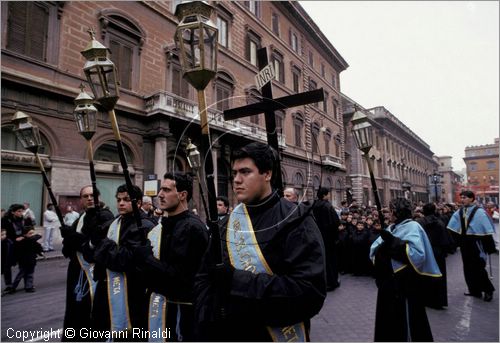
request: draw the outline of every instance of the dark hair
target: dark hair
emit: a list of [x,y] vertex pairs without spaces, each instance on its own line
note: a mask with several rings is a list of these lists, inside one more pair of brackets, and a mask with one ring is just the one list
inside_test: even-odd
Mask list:
[[49,211],[51,209],[55,207],[54,206],[52,203],[48,203],[46,207]]
[[428,203],[423,206],[423,214],[426,216],[430,215],[435,214],[436,210],[436,206],[432,203]]
[[412,217],[412,206],[410,201],[404,198],[396,198],[391,201],[390,206],[391,210],[393,210],[397,219],[398,220],[395,221],[400,222],[405,219],[408,219]]
[[475,195],[472,191],[468,190],[465,190],[460,193],[460,196],[464,196],[468,198],[473,198],[471,199],[475,200]]
[[227,197],[223,196],[217,196],[216,201],[221,201],[223,202],[225,207],[229,207],[229,201]]
[[191,200],[193,191],[193,182],[192,177],[188,174],[176,172],[172,173],[169,172],[164,175],[164,179],[167,179],[175,181],[176,187],[176,188],[178,192],[185,191],[188,193],[187,198],[188,203]]
[[14,204],[10,205],[10,206],[8,210],[9,213],[11,213],[15,212],[20,209],[24,209],[24,205],[18,204]]
[[329,190],[328,189],[324,187],[320,187],[317,192],[317,198],[321,200],[329,193]]
[[134,198],[138,200],[142,200],[143,194],[142,190],[137,186],[135,185],[132,186],[132,192],[129,192],[129,191],[126,184],[119,185],[116,191],[115,196],[119,194],[117,193],[124,193],[124,192],[128,193],[128,194],[130,198]]
[[267,171],[271,171],[272,173],[271,183],[273,183],[275,176],[275,169],[277,158],[277,154],[275,150],[268,145],[258,142],[253,142],[241,148],[234,150],[231,157],[232,162],[239,159],[249,158],[252,159],[258,169],[259,173],[262,174]]
[[[93,186],[91,185],[87,185],[83,186],[80,190],[80,198],[82,195],[82,191],[86,188],[91,187],[89,188],[93,188]],[[96,186],[96,190],[98,197],[101,194],[98,188]]]

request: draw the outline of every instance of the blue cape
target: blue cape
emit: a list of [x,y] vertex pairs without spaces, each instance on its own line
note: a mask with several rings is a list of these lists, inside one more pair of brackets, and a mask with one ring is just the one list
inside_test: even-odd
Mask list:
[[[490,220],[487,214],[484,209],[479,207],[476,212],[471,222],[467,222],[468,228],[466,232],[467,235],[477,235],[481,236],[493,234],[495,229]],[[461,235],[462,230],[460,218],[460,209],[454,213],[449,222],[447,228]],[[473,209],[477,205],[473,205],[468,207],[467,214],[468,219]]]
[[[441,273],[435,259],[430,242],[423,228],[415,221],[408,219],[396,225],[393,224],[384,230],[392,231],[393,235],[406,242],[406,253],[409,261],[414,270],[420,274],[435,277],[441,277]],[[370,259],[374,262],[376,251],[383,242],[383,239],[380,237],[372,243],[370,251]],[[396,260],[392,259],[391,260],[394,273],[398,272],[409,265]]]

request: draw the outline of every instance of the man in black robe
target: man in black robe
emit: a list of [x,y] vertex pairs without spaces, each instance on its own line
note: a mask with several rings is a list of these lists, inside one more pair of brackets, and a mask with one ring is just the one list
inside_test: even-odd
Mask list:
[[425,278],[423,287],[426,291],[425,304],[429,307],[437,309],[441,309],[445,306],[448,306],[447,295],[446,257],[452,245],[451,239],[446,229],[445,224],[436,216],[436,206],[432,203],[428,203],[423,206],[423,211],[424,217],[417,220],[418,223],[422,226],[428,237],[431,244],[435,259],[442,274],[442,278]]
[[[305,337],[310,318],[320,311],[326,295],[323,245],[320,233],[308,209],[281,198],[271,187],[271,180],[275,171],[276,152],[266,144],[252,143],[233,152],[233,189],[240,204],[232,212],[227,226],[221,233],[221,237],[210,237],[221,240],[224,267],[215,267],[210,250],[204,257],[202,268],[196,277],[195,290],[195,307],[198,326],[198,339],[202,341],[271,341],[277,329],[284,340],[298,339],[296,327],[301,327]],[[253,235],[253,239],[243,242],[233,239],[236,234]],[[256,271],[264,265],[266,272]],[[246,267],[240,268],[242,262]],[[248,228],[243,229],[240,224]]]
[[[128,302],[121,308],[128,311],[129,324],[128,331],[133,328],[145,329],[147,322],[147,312],[146,289],[143,274],[135,268],[133,248],[145,242],[147,234],[156,224],[155,220],[148,217],[145,213],[141,213],[141,225],[139,229],[132,209],[132,202],[125,183],[117,188],[116,197],[119,216],[112,221],[96,228],[98,234],[91,238],[91,245],[95,246],[94,255],[95,262],[94,275],[97,285],[92,311],[92,329],[100,331],[121,331],[126,329],[121,328],[115,329],[109,302],[109,294],[115,293],[115,283],[110,290],[110,278],[115,278],[118,273],[125,276],[123,280],[126,285],[120,289],[126,290],[125,298],[119,300]],[[141,207],[142,191],[138,186],[133,186],[138,207]],[[140,339],[129,335],[120,337],[127,341],[135,341]],[[115,311],[117,316],[126,317],[127,314],[120,311]],[[118,239],[110,235],[116,228]]]
[[[90,269],[93,265],[93,254],[88,244],[92,233],[98,222],[103,223],[113,218],[113,214],[108,209],[96,209],[94,205],[93,192],[93,188],[90,184],[81,188],[80,193],[80,202],[84,211],[76,221],[69,227],[65,226],[61,227],[61,234],[63,238],[63,243],[62,252],[65,257],[70,259],[67,272],[66,302],[63,329],[72,328],[75,330],[75,335],[71,337],[66,336],[66,330],[63,330],[62,341],[84,341],[88,338],[80,336],[80,328],[90,328],[92,297],[91,287],[93,276],[89,269],[85,270],[82,266],[87,265]],[[98,189],[96,194],[100,195]]]
[[340,286],[338,279],[337,250],[340,220],[334,208],[328,200],[330,191],[324,187],[320,187],[317,193],[317,199],[314,205],[313,211],[316,222],[323,238],[325,249],[325,265],[326,273],[327,291],[331,291]]
[[[195,215],[188,210],[188,203],[192,197],[193,187],[192,178],[186,174],[176,173],[166,173],[163,179],[158,197],[160,208],[168,213],[168,217],[163,217],[161,221],[161,227],[156,227],[149,236],[150,239],[145,246],[138,246],[135,251],[138,266],[142,271],[148,289],[147,298],[150,303],[155,301],[157,294],[164,296],[166,304],[162,314],[163,318],[164,329],[169,327],[172,341],[194,341],[194,326],[193,289],[195,274],[199,270],[202,258],[207,248],[208,242],[208,231],[206,225]],[[160,242],[159,247],[155,246],[158,252],[156,257],[153,253],[152,245],[158,244],[154,242]],[[150,236],[159,228],[157,237]],[[150,325],[149,329],[150,333],[156,329]],[[147,316],[153,316],[152,309]]]

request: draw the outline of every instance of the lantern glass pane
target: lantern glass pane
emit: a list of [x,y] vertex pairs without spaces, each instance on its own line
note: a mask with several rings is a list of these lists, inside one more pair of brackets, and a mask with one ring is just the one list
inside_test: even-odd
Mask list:
[[216,70],[216,58],[217,36],[217,29],[209,26],[204,26],[203,34],[204,44],[204,69]]
[[95,99],[100,99],[110,97],[119,96],[118,84],[116,68],[112,62],[108,59],[104,59],[104,61],[90,61],[85,64],[84,71],[91,88]]
[[30,150],[30,148],[37,147],[41,146],[41,138],[40,136],[38,127],[35,127],[30,125],[29,127],[17,129],[14,132],[17,138],[21,143],[25,149]]

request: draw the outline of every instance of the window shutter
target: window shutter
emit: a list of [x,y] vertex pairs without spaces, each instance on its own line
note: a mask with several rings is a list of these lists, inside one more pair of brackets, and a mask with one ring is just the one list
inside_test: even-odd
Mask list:
[[44,61],[46,60],[46,49],[47,37],[48,23],[49,13],[47,8],[39,5],[35,3],[31,3],[31,11],[28,24],[29,39],[28,44],[30,50],[25,52],[30,56]]
[[27,20],[27,7],[29,4],[29,2],[20,2],[17,1],[13,2],[9,2],[9,15],[8,22],[7,49],[17,52],[21,53],[25,53],[26,24]]
[[181,83],[180,69],[176,67],[173,67],[172,70],[172,92],[175,94],[180,95],[180,81]]
[[132,48],[124,45],[122,48],[122,53],[120,57],[120,61],[119,65],[121,70],[120,72],[121,82],[121,87],[128,88],[126,89],[131,89],[131,85],[132,63],[132,56],[133,52]]

